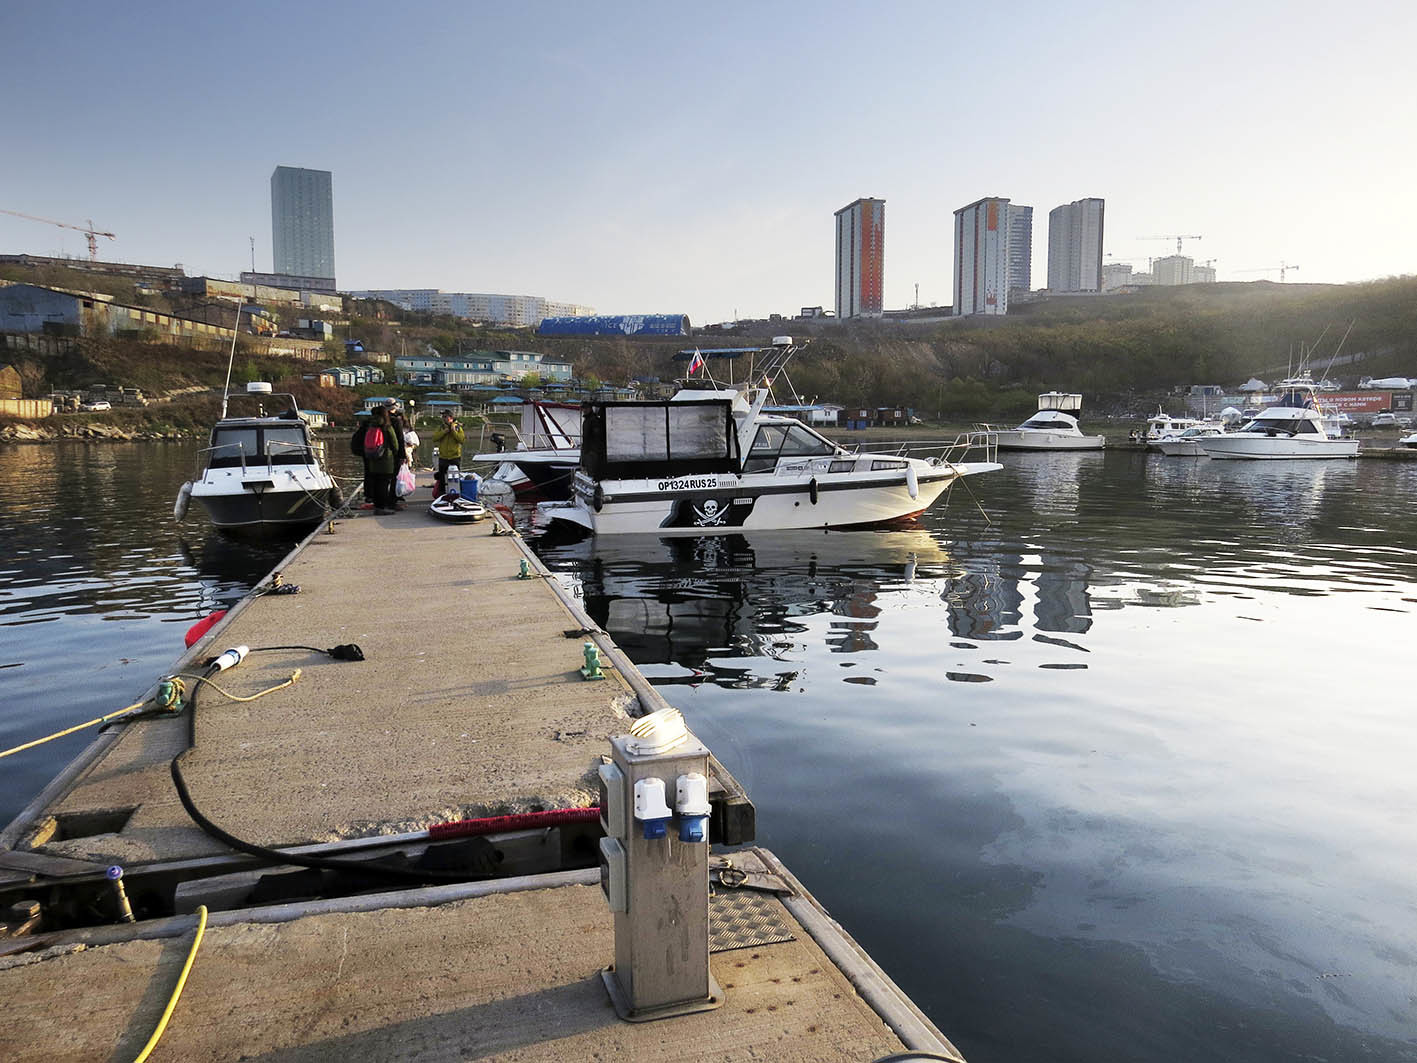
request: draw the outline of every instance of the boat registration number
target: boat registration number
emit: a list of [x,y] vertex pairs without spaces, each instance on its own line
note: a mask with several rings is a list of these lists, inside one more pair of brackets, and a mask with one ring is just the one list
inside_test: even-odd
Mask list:
[[685,478],[659,481],[656,488],[661,491],[674,491],[712,489],[718,486],[717,477],[689,477]]

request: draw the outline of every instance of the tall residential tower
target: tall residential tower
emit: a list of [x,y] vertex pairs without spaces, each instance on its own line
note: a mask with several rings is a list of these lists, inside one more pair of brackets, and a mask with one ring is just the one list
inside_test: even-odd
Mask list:
[[1002,315],[1007,313],[1010,289],[1028,290],[1031,282],[1031,207],[1012,205],[1007,198],[989,197],[955,210],[954,314],[958,315],[981,314]]
[[1063,292],[1102,291],[1104,199],[1087,198],[1054,208],[1049,215],[1048,290]]
[[881,317],[883,306],[884,199],[861,198],[836,212],[836,312],[839,319],[867,316]]
[[335,278],[331,172],[283,166],[277,166],[271,177],[271,196],[274,273],[310,278]]

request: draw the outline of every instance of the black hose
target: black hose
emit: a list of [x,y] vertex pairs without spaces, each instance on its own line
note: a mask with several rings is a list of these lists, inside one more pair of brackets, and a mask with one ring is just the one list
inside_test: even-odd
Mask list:
[[[197,683],[187,703],[188,733],[188,748],[170,761],[170,773],[181,804],[193,822],[207,834],[231,848],[275,865],[295,865],[309,868],[372,873],[405,880],[428,881],[467,881],[494,877],[498,857],[494,846],[489,842],[473,857],[478,869],[468,872],[450,871],[428,868],[397,867],[370,861],[295,854],[258,845],[236,837],[211,821],[197,808],[186,785],[179,762],[195,744],[195,724],[198,694],[203,684]],[[221,669],[212,663],[202,675],[208,679]],[[310,647],[285,647],[306,649]]]
[[[208,819],[194,804],[179,765],[183,753],[170,762],[170,771],[179,800],[190,817],[204,832],[231,848],[275,865],[293,865],[324,870],[357,871],[416,881],[467,881],[493,877],[495,872],[492,867],[466,872],[391,866],[378,862],[292,853],[254,844],[234,836]],[[478,861],[482,863],[495,863],[495,854],[488,853],[490,860]]]

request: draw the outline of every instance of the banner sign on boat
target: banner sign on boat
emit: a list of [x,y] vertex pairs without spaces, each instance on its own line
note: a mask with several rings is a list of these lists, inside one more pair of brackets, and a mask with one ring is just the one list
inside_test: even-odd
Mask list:
[[755,498],[739,498],[724,500],[710,497],[701,499],[686,498],[674,502],[669,515],[661,524],[661,528],[734,528],[742,526],[754,507]]

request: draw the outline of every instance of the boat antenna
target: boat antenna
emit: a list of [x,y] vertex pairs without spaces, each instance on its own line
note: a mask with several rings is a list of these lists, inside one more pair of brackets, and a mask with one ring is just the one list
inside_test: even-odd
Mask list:
[[239,328],[242,298],[238,295],[236,311],[236,319],[233,326],[232,340],[223,392],[221,411],[221,418],[225,418],[228,410],[229,387],[234,359],[236,340]]
[[[1315,352],[1331,326],[1331,323],[1325,325],[1319,336],[1314,343],[1310,345],[1309,349],[1311,357],[1314,350]],[[1300,369],[1302,372],[1302,363]]]
[[1356,317],[1350,323],[1340,340],[1324,371],[1323,376],[1324,380],[1328,377],[1328,373],[1334,363],[1346,340],[1356,323]]

